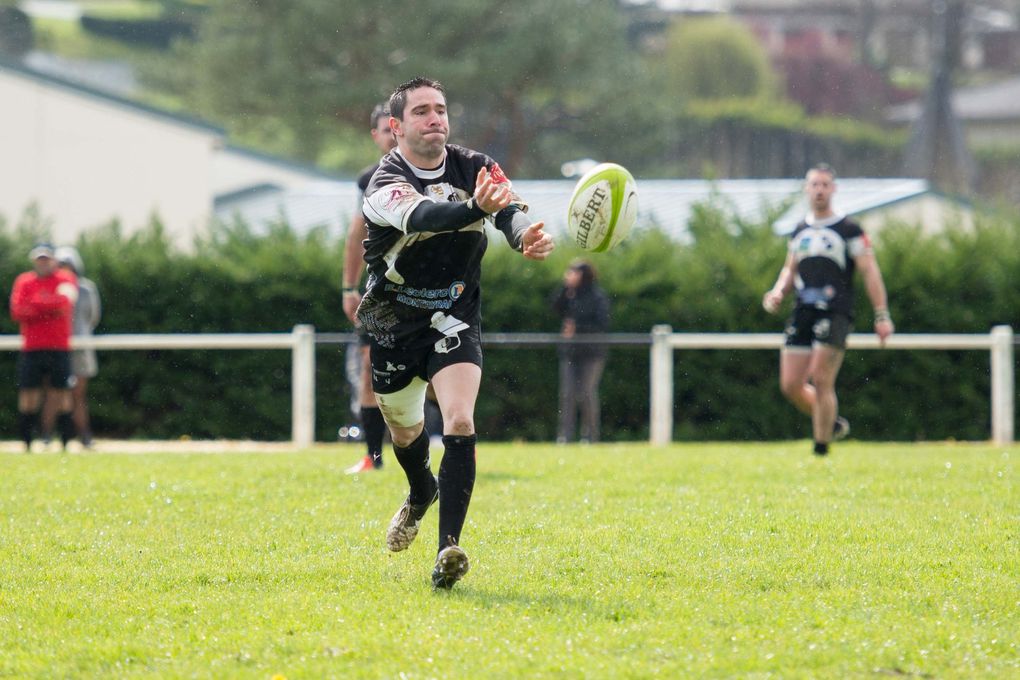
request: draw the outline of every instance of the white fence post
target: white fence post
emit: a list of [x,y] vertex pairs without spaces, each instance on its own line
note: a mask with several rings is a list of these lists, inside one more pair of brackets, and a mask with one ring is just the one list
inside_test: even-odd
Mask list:
[[669,341],[673,329],[668,325],[655,325],[652,330],[652,344],[650,352],[650,399],[650,442],[654,445],[661,446],[669,444],[672,440],[674,397],[673,368],[673,349]]
[[1010,326],[999,325],[992,328],[991,333],[992,344],[990,361],[991,369],[992,431],[992,440],[997,444],[1008,444],[1014,441],[1014,392],[1015,386],[1014,371],[1013,331]]
[[296,447],[308,447],[314,443],[315,421],[315,336],[314,327],[310,325],[298,325],[293,328],[292,371],[292,441]]

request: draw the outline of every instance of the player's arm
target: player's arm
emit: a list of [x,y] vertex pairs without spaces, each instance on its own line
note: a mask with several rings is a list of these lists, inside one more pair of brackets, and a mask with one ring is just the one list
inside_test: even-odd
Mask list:
[[358,322],[355,313],[361,300],[359,285],[363,271],[365,250],[363,242],[367,235],[367,226],[363,215],[360,211],[353,216],[346,236],[342,276],[342,304],[344,312],[348,319],[357,326]]
[[785,297],[793,288],[797,272],[797,261],[794,253],[789,252],[783,266],[775,283],[771,289],[764,294],[762,302],[763,307],[768,313],[773,314],[777,312],[780,305]]
[[90,326],[93,330],[99,325],[102,314],[102,304],[100,296],[98,292],[98,288],[94,284],[89,286],[90,299],[91,303]]
[[894,326],[888,308],[887,293],[877,260],[872,250],[868,249],[854,258],[855,264],[862,276],[867,294],[874,310],[874,329],[882,343],[895,331]]
[[532,222],[525,212],[516,205],[511,205],[496,214],[494,219],[496,227],[503,233],[511,247],[520,252],[528,259],[545,260],[555,247],[554,241],[550,235],[543,231],[544,222]]
[[404,181],[396,181],[371,188],[363,204],[364,216],[374,224],[389,225],[405,233],[455,231],[486,218],[490,214],[471,199],[464,201],[436,202],[424,197],[411,183]]
[[508,182],[496,183],[484,165],[476,177],[475,187],[473,195],[465,201],[440,203],[424,200],[412,209],[406,224],[408,232],[430,232],[455,231],[503,210],[510,206],[513,196]]

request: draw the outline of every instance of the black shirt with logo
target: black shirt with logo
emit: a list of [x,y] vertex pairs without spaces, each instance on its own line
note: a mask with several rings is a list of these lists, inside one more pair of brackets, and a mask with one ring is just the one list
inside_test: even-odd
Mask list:
[[855,268],[855,258],[869,251],[871,246],[867,236],[858,224],[841,215],[824,219],[807,219],[798,224],[790,238],[788,246],[797,263],[797,276],[795,282],[798,306],[831,311],[852,317],[854,298],[852,279]]
[[[412,166],[396,149],[384,156],[368,184],[363,207],[367,230],[365,259],[369,273],[366,292],[357,313],[364,328],[380,346],[388,348],[411,348],[434,344],[443,334],[435,328],[441,318],[450,317],[473,326],[480,324],[480,289],[481,261],[487,247],[485,220],[493,219],[474,207],[476,214],[466,226],[451,229],[449,225],[411,226],[411,215],[422,203],[465,202],[474,195],[476,175],[483,166],[488,168],[494,182],[511,184],[497,163],[486,155],[455,145],[447,145],[444,163],[431,171]],[[514,247],[520,248],[520,222],[512,219],[515,213],[526,211],[527,207],[515,193],[511,205],[496,216],[495,223]]]

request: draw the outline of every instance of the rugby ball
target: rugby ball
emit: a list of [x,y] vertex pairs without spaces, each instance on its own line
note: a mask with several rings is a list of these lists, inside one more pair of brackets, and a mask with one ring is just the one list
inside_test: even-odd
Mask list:
[[614,163],[602,163],[589,170],[578,182],[568,204],[567,227],[570,236],[581,249],[592,252],[605,252],[620,243],[630,232],[636,220],[638,207],[636,184],[628,169]]

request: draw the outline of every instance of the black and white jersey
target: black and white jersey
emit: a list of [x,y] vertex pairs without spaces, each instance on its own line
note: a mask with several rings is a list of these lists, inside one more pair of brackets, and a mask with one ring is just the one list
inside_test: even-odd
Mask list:
[[379,162],[377,162],[365,168],[358,176],[357,185],[363,198],[372,177],[379,166]]
[[842,215],[837,215],[826,219],[816,220],[810,216],[799,224],[791,235],[788,247],[797,264],[797,276],[795,282],[798,306],[831,311],[852,316],[854,294],[852,280],[855,267],[854,259],[870,250],[871,246],[867,236],[859,225]]
[[[380,346],[388,348],[415,347],[432,344],[444,335],[438,328],[460,322],[476,326],[480,321],[480,264],[488,244],[482,217],[458,229],[437,229],[433,231],[415,231],[408,226],[411,214],[423,202],[463,202],[473,196],[476,176],[485,165],[496,182],[509,182],[497,163],[486,155],[455,145],[447,145],[444,163],[432,171],[414,167],[395,149],[383,157],[366,190],[363,209],[367,225],[365,261],[369,273],[366,292],[357,313],[363,327]],[[518,196],[513,195],[510,211],[528,209]]]

